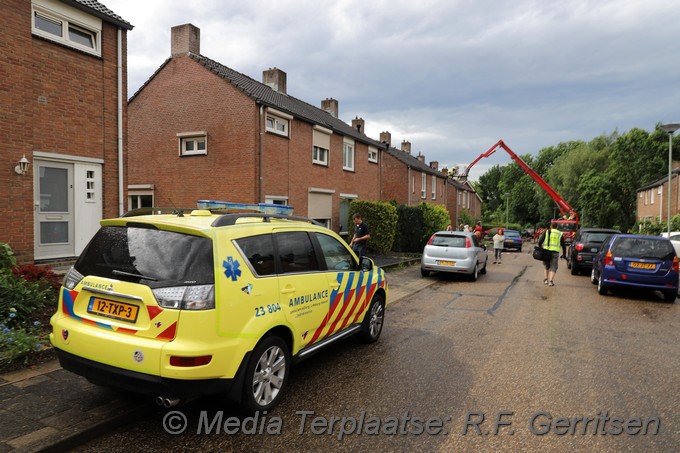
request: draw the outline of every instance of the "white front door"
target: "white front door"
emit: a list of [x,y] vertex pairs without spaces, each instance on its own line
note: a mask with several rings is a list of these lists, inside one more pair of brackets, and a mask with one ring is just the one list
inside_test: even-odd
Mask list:
[[35,260],[62,258],[70,258],[79,255],[99,228],[99,222],[102,218],[103,212],[102,187],[102,164],[97,162],[44,160],[36,159],[35,164]]
[[36,159],[34,170],[35,180],[34,184],[35,190],[35,260],[75,256],[74,230],[73,171],[73,163],[42,161]]

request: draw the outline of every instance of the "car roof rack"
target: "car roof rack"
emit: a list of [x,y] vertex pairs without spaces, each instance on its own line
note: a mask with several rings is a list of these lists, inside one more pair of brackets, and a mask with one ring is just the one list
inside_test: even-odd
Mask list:
[[231,226],[236,224],[239,219],[244,218],[261,218],[263,222],[269,222],[274,219],[308,222],[319,226],[326,227],[322,223],[306,217],[298,216],[292,216],[280,214],[252,213],[230,213],[228,214],[224,214],[217,218],[211,225],[212,227],[225,226]]

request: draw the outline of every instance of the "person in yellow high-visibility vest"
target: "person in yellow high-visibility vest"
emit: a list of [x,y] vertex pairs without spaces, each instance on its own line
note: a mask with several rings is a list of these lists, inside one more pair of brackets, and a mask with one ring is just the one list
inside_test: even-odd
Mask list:
[[549,286],[554,286],[554,277],[557,270],[560,254],[560,248],[562,251],[562,256],[565,256],[566,250],[563,233],[557,229],[555,224],[550,223],[547,230],[539,237],[538,246],[549,251],[551,256],[549,260],[544,261],[545,268],[544,273],[545,277],[543,283]]

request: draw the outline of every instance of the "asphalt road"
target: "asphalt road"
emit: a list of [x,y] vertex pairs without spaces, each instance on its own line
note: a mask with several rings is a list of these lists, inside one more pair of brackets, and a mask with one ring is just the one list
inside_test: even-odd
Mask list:
[[678,368],[680,360],[680,303],[666,304],[659,294],[624,294],[600,296],[588,276],[571,276],[563,260],[553,287],[544,286],[541,266],[526,253],[506,254],[502,265],[489,265],[489,271],[475,282],[444,276],[421,279],[418,266],[389,273],[388,284],[399,300],[388,306],[385,327],[379,343],[364,346],[351,338],[293,367],[287,396],[276,409],[255,419],[237,418],[237,410],[218,398],[200,399],[169,412],[159,409],[77,449],[84,452],[115,451],[374,451],[677,451],[680,440],[680,388]]

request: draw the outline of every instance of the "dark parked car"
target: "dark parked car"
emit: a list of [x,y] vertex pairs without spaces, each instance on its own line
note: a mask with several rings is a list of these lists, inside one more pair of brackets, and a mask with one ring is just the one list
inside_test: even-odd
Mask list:
[[615,234],[606,239],[593,260],[593,267],[591,273],[591,280],[593,284],[597,284],[598,292],[604,296],[610,288],[636,288],[662,291],[665,301],[674,302],[678,293],[679,269],[678,258],[669,239],[656,236],[646,236],[626,234]]
[[515,230],[509,230],[505,229],[504,232],[505,241],[504,239],[504,250],[516,250],[521,252],[523,243],[522,237],[519,231]]
[[567,266],[571,271],[571,275],[576,275],[582,270],[590,270],[592,267],[592,261],[604,241],[613,234],[620,234],[621,231],[614,229],[590,228],[582,228],[576,234],[574,239],[567,250]]

